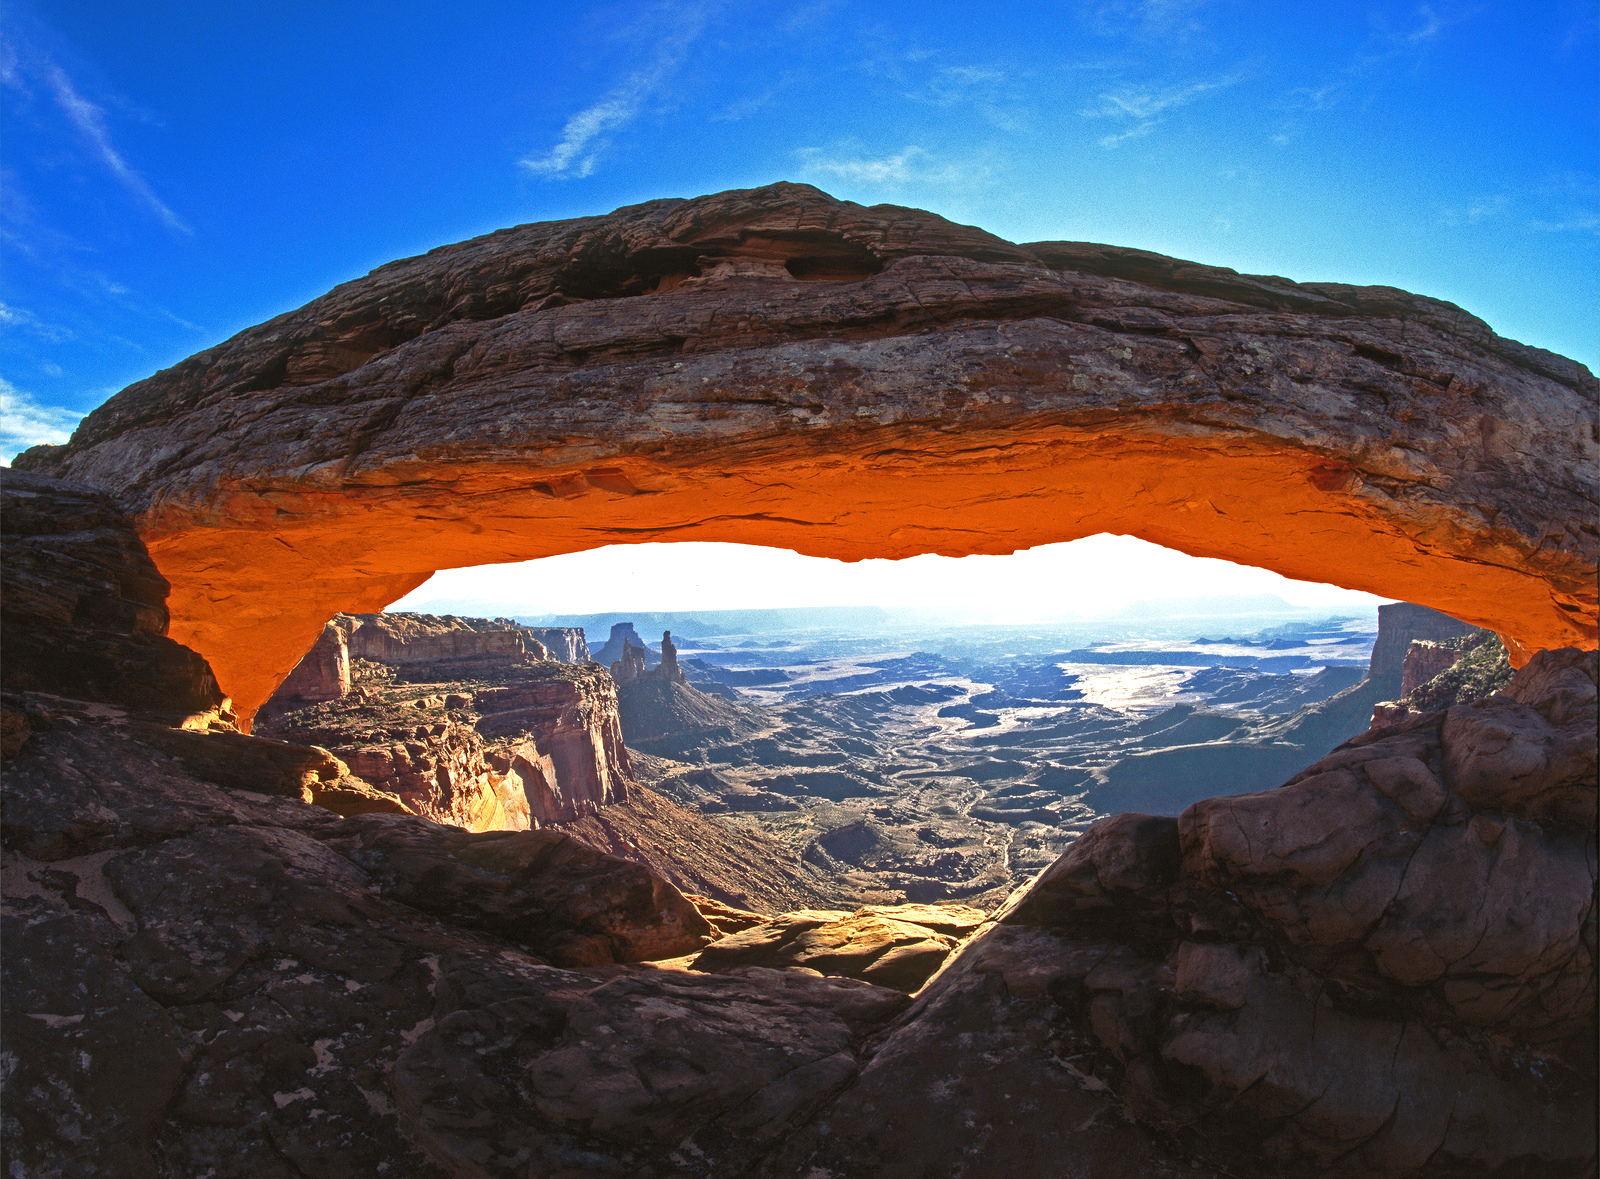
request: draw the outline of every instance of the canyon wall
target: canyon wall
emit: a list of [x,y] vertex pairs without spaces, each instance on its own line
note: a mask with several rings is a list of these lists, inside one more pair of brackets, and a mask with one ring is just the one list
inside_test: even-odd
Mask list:
[[312,647],[274,692],[268,703],[336,700],[344,697],[351,690],[349,628],[337,618],[327,623]]
[[[619,718],[616,685],[599,666],[532,662],[518,649],[495,668],[506,686],[389,682],[369,677],[358,680],[355,690],[339,700],[266,712],[258,733],[327,749],[347,765],[350,773],[403,803],[410,812],[472,831],[536,829],[571,821],[627,799],[635,784]],[[461,664],[420,665],[440,676]]]
[[[533,829],[570,821],[626,798],[632,778],[621,731],[615,685],[597,665],[554,662],[533,632],[512,621],[407,613],[335,616],[262,712],[258,732],[329,749],[348,765],[349,772],[421,816],[474,831]],[[549,628],[567,654],[588,651],[580,630]],[[374,664],[404,672],[397,682],[391,670],[372,675]],[[365,661],[353,682],[350,659]],[[510,686],[476,690],[485,679]]]
[[842,559],[1008,551],[1106,531],[1423,604],[1502,634],[1518,665],[1538,648],[1596,642],[1597,381],[1581,364],[1509,341],[1454,305],[1396,290],[1253,276],[1115,247],[1057,242],[1017,245],[917,210],[843,203],[805,186],[784,184],[687,200],[654,201],[602,216],[517,227],[390,264],[125,390],[85,418],[68,446],[28,452],[17,463],[111,491],[133,515],[171,591],[172,633],[204,655],[246,718],[286,676],[334,612],[379,609],[442,567],[519,560],[627,541],[700,540],[765,544]]
[[564,663],[586,663],[591,658],[584,631],[577,627],[529,627],[524,628],[533,638],[544,646],[551,658]]
[[354,656],[391,664],[422,663],[484,658],[495,659],[547,659],[546,647],[520,627],[485,625],[485,620],[470,620],[449,616],[380,613],[352,617],[349,621],[349,647]]

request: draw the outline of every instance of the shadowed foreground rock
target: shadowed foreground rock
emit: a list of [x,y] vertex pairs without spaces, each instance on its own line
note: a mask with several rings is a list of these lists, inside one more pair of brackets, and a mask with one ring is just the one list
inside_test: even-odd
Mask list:
[[853,1176],[1143,1174],[1149,1139],[1127,1140],[1124,1112],[1182,1156],[1200,1156],[1241,1176],[1591,1175],[1595,1152],[1595,652],[1539,652],[1502,695],[1355,738],[1278,790],[1199,802],[1177,819],[1127,814],[1100,821],[929,985],[880,1042],[857,1083],[786,1144],[764,1173]]
[[[28,690],[11,691],[3,796],[3,1139],[11,1172],[41,1179],[343,1179],[348,1176],[742,1179],[1010,1179],[1218,1179],[1222,1176],[1584,1176],[1595,1164],[1595,654],[1540,651],[1502,694],[1365,733],[1273,792],[1202,801],[1177,820],[1132,814],[1103,820],[993,922],[953,906],[790,914],[751,925],[752,914],[704,902],[735,933],[723,940],[695,904],[646,867],[602,855],[555,831],[471,833],[401,813],[341,816],[304,800],[327,751],[233,733],[220,713],[137,716],[120,704]],[[70,600],[116,565],[35,560],[43,593]],[[65,521],[47,534],[69,555],[87,531],[109,533],[130,569],[142,568],[128,523],[112,514],[86,530]],[[966,944],[917,995],[805,967],[874,976],[904,987],[961,938]],[[152,678],[188,658],[149,642]],[[642,960],[698,954],[715,973]]]
[[246,718],[270,695],[337,610],[378,610],[441,569],[651,540],[734,541],[845,559],[1010,551],[1106,531],[1419,603],[1504,634],[1516,665],[1537,649],[1595,642],[1597,381],[1581,364],[1508,340],[1456,306],[1399,290],[1253,276],[1116,247],[1058,241],[1018,245],[915,209],[842,203],[806,185],[779,184],[509,229],[390,264],[128,388],[88,415],[65,448],[40,448],[17,461],[113,492],[132,512],[172,590],[173,635],[203,653]]

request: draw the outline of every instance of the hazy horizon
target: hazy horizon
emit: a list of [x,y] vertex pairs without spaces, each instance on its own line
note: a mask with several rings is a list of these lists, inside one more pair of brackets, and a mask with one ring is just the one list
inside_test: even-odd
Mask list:
[[976,624],[1070,622],[1110,617],[1139,603],[1215,598],[1280,597],[1291,610],[1371,611],[1391,599],[1330,585],[1292,580],[1270,571],[1210,558],[1199,558],[1131,537],[1101,534],[1071,542],[1037,547],[1007,556],[942,557],[930,554],[897,561],[874,559],[851,563],[755,546],[690,542],[617,545],[526,562],[443,570],[386,609],[485,617],[580,615],[826,607],[883,607]]

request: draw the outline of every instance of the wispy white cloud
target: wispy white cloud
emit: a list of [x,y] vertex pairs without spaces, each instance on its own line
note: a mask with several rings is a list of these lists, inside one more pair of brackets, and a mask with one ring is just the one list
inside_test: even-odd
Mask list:
[[192,235],[192,229],[166,204],[161,200],[147,181],[127,161],[113,143],[105,121],[103,109],[82,96],[63,69],[45,57],[36,62],[36,70],[59,107],[101,162],[118,182],[151,210],[173,231]]
[[75,334],[70,329],[42,321],[37,315],[27,309],[0,303],[0,326],[10,329],[24,330],[52,342],[60,342],[73,338]]
[[1133,120],[1133,125],[1125,130],[1109,134],[1099,140],[1101,146],[1110,148],[1125,141],[1150,135],[1161,122],[1163,113],[1193,103],[1207,94],[1232,86],[1242,79],[1240,75],[1230,75],[1217,79],[1192,83],[1185,86],[1152,87],[1146,86],[1126,86],[1100,93],[1095,104],[1079,111],[1083,117]]
[[988,66],[956,66],[939,69],[921,90],[907,96],[918,100],[946,106],[972,101],[974,97],[986,95],[1008,80],[1006,71]]
[[1138,124],[1123,132],[1107,135],[1100,138],[1097,142],[1103,147],[1110,148],[1126,141],[1145,137],[1152,133],[1157,125],[1157,121],[1152,120]]
[[1440,223],[1446,225],[1475,225],[1505,216],[1512,207],[1511,197],[1502,194],[1475,199],[1462,206],[1445,209],[1441,214]]
[[[904,97],[915,102],[943,108],[970,107],[991,124],[1005,131],[1021,130],[1028,122],[1028,104],[1022,96],[1022,79],[1014,76],[1014,71],[993,65],[962,65],[935,68],[923,78],[912,82],[912,88],[903,92]],[[901,68],[902,76],[911,71]]]
[[1463,204],[1441,209],[1439,224],[1452,227],[1473,226],[1494,222],[1512,228],[1539,233],[1594,233],[1600,230],[1600,216],[1595,211],[1600,204],[1600,186],[1593,175],[1569,172],[1548,174],[1535,183],[1472,199]]
[[[1386,26],[1376,29],[1357,53],[1342,67],[1316,84],[1293,87],[1281,94],[1274,106],[1296,114],[1321,112],[1334,109],[1354,93],[1370,93],[1374,79],[1381,79],[1393,74],[1399,63],[1407,59],[1419,60],[1448,28],[1476,16],[1481,9],[1475,7],[1454,11],[1444,11],[1432,4],[1421,4],[1414,9],[1407,20],[1397,26]],[[1292,117],[1283,122],[1272,140],[1285,145],[1297,138],[1303,129],[1299,120]]]
[[942,161],[920,146],[908,145],[896,153],[877,157],[863,156],[844,147],[829,150],[816,147],[803,148],[795,153],[801,162],[803,173],[815,177],[830,177],[854,183],[879,187],[894,187],[910,184],[968,185],[986,180],[991,171],[988,164],[978,160]]
[[728,104],[723,110],[711,116],[713,121],[722,122],[738,121],[751,117],[772,106],[780,94],[793,88],[801,79],[801,75],[794,71],[786,71],[759,91]]
[[1167,110],[1190,104],[1205,94],[1234,85],[1239,80],[1238,76],[1227,76],[1216,80],[1199,82],[1188,85],[1154,88],[1143,86],[1127,86],[1100,94],[1097,106],[1087,108],[1081,112],[1085,117],[1125,117],[1143,120],[1154,118]]
[[1592,213],[1576,213],[1567,218],[1553,221],[1535,220],[1528,222],[1528,228],[1540,232],[1558,233],[1575,232],[1595,233],[1600,230],[1600,217]]
[[1210,0],[1101,0],[1091,6],[1087,14],[1091,26],[1103,34],[1122,34],[1131,32],[1153,40],[1180,40],[1202,31],[1203,25],[1198,15],[1208,4]]
[[565,125],[560,141],[545,153],[526,156],[518,162],[533,174],[550,178],[586,177],[592,174],[609,141],[608,135],[634,121],[645,105],[681,67],[693,43],[703,30],[711,12],[711,5],[686,6],[676,13],[676,22],[661,40],[654,61],[595,103],[571,116]]
[[0,377],[0,458],[7,466],[20,451],[35,445],[50,443],[59,444],[67,441],[72,431],[84,415],[63,407],[42,404],[32,395]]

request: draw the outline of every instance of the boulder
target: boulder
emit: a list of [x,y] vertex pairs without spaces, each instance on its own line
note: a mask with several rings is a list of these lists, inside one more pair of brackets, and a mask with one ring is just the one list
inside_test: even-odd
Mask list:
[[726,936],[701,950],[691,964],[694,970],[719,971],[750,966],[777,967],[803,967],[827,975],[853,978],[914,993],[933,975],[965,934],[970,934],[984,919],[982,914],[965,906],[953,906],[948,914],[931,905],[870,906],[856,911],[804,910],[785,914]]

